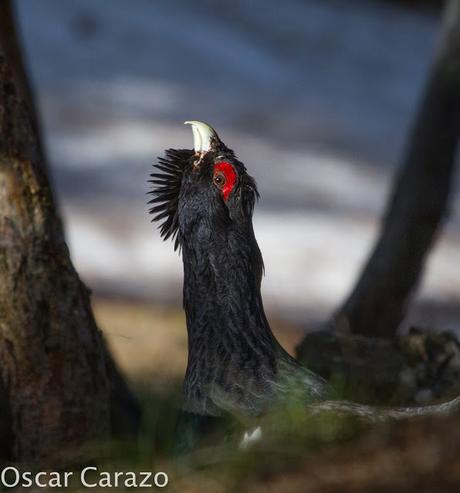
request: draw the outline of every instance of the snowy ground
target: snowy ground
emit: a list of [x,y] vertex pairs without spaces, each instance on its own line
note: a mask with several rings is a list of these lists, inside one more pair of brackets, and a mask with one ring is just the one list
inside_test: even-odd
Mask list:
[[[256,211],[255,227],[268,271],[263,287],[268,309],[313,318],[323,316],[340,301],[349,288],[373,240],[390,180],[402,151],[405,135],[431,58],[437,27],[437,19],[370,1],[247,0],[219,1],[211,0],[75,0],[69,3],[56,0],[18,0],[20,19],[43,118],[49,154],[66,221],[72,253],[79,272],[94,289],[172,301],[181,298],[181,262],[169,244],[162,244],[146,213],[146,181],[152,160],[167,147],[191,147],[191,131],[181,123],[189,118],[212,122],[228,146],[233,147],[258,181],[262,197]],[[424,304],[460,305],[460,221],[457,193],[450,225],[431,259],[420,298]],[[453,328],[456,324],[450,319],[440,322]],[[414,315],[428,322],[425,312]]]

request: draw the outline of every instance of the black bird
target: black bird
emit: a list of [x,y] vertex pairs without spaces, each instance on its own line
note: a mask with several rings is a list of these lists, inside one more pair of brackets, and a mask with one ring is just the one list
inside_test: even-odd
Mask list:
[[[184,448],[192,448],[199,433],[221,417],[229,415],[257,418],[287,399],[304,404],[312,409],[344,411],[374,419],[389,417],[401,417],[447,411],[447,407],[438,406],[383,410],[351,403],[328,401],[329,387],[326,381],[300,364],[282,348],[272,333],[264,311],[260,289],[264,267],[262,257],[253,230],[252,217],[255,204],[259,196],[254,179],[248,174],[245,166],[223,142],[208,124],[190,120],[194,137],[194,150],[167,150],[164,158],[160,158],[150,181],[153,185],[150,213],[155,221],[161,221],[160,229],[163,239],[173,238],[175,247],[182,252],[184,271],[183,300],[188,332],[188,362],[183,388],[182,416],[178,432],[183,435]],[[450,409],[458,404],[457,400],[445,405]],[[251,437],[260,436],[259,429]]]

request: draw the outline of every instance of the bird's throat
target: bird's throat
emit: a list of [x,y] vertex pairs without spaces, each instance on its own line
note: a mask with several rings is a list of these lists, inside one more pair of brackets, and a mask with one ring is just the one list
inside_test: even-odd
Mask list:
[[255,402],[253,395],[258,393],[270,397],[267,382],[275,380],[276,368],[276,349],[278,345],[269,327],[264,313],[260,292],[260,283],[262,271],[262,259],[251,228],[248,232],[233,231],[218,235],[211,234],[200,241],[186,241],[183,246],[184,276],[184,305],[187,321],[189,357],[184,387],[185,409],[203,414],[219,414],[224,406],[243,408],[250,412],[252,407],[260,408],[261,404]]

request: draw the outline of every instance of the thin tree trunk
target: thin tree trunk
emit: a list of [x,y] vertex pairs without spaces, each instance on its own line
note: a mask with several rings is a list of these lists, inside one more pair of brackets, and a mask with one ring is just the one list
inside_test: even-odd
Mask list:
[[[31,460],[52,455],[89,441],[107,437],[112,427],[119,431],[135,431],[139,423],[139,409],[111,358],[92,315],[88,290],[81,281],[71,263],[61,224],[46,172],[31,95],[21,62],[21,71],[17,70],[20,56],[12,55],[11,45],[4,35],[10,31],[3,30],[0,34],[0,381],[6,395],[7,410],[0,417],[11,415],[11,443],[1,443],[2,449],[11,448],[14,459]],[[3,0],[0,5],[3,10],[8,2]],[[10,55],[14,69],[9,66]],[[2,16],[2,29],[6,20]]]
[[407,309],[421,276],[427,256],[446,215],[460,132],[460,0],[451,0],[446,6],[444,30],[438,52],[420,107],[403,165],[396,179],[378,240],[353,290],[337,313],[333,325],[339,331],[355,333],[372,336],[393,337],[405,316]]

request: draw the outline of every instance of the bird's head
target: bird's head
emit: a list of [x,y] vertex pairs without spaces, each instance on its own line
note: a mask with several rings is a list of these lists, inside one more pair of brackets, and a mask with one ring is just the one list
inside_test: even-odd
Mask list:
[[160,228],[163,239],[174,238],[175,248],[182,246],[184,238],[205,228],[209,231],[221,233],[228,229],[240,229],[251,225],[252,213],[258,194],[255,182],[248,174],[244,165],[237,158],[234,152],[223,143],[214,129],[205,123],[197,121],[188,121],[192,128],[194,143],[194,150],[181,150],[169,149],[154,167],[158,170],[150,176],[153,188],[150,192],[154,197],[148,202],[151,206],[150,212],[153,216],[153,221],[161,221]]

